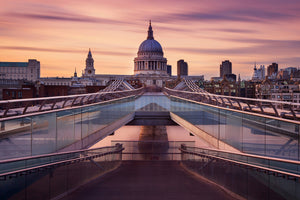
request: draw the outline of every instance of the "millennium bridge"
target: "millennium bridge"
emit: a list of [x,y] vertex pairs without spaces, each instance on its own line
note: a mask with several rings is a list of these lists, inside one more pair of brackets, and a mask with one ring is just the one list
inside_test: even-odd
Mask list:
[[[126,81],[120,79],[115,81],[99,93],[17,100],[0,101],[0,199],[153,199],[300,199],[299,125],[300,113],[295,109],[300,105],[295,103],[233,97],[211,94],[203,90],[190,80],[184,80],[173,89],[163,88],[161,92],[147,92],[146,88],[133,89]],[[91,148],[94,144],[112,134],[118,129],[127,125],[140,125],[149,127],[144,136],[148,139],[133,141],[112,141],[110,146]],[[192,141],[170,141],[164,138],[165,128],[160,128],[169,125],[179,125],[195,136],[208,143],[210,146],[198,146]],[[147,131],[161,134],[158,140],[147,136]]]

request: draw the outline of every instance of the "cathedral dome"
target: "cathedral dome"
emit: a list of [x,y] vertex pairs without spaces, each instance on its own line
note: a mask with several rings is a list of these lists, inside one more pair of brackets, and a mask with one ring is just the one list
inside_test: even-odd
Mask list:
[[161,46],[160,43],[153,39],[148,39],[144,41],[143,41],[139,47],[138,53],[152,52],[161,53],[163,54],[163,51]]
[[163,51],[161,46],[160,43],[155,40],[153,36],[153,32],[151,24],[151,20],[149,26],[148,31],[148,35],[147,39],[142,42],[139,47],[138,54],[149,53],[157,53],[163,55]]
[[[154,76],[167,76],[167,59],[163,57],[163,51],[162,47],[159,42],[155,40],[153,36],[153,32],[151,24],[151,21],[150,21],[148,30],[148,34],[147,39],[142,42],[139,47],[138,51],[137,56],[134,60],[134,74],[144,76],[144,75],[149,76],[149,75]],[[162,81],[161,83],[158,85],[162,85]],[[156,84],[155,82],[154,85]]]

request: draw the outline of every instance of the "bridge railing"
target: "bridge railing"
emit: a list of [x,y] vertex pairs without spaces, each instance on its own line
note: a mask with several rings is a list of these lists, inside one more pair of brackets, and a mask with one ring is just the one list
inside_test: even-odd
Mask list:
[[52,199],[60,197],[74,190],[80,186],[99,176],[112,170],[119,166],[122,159],[122,152],[124,149],[121,144],[117,144],[113,146],[94,149],[88,149],[77,151],[51,154],[26,158],[1,161],[0,182],[0,195],[1,199]]
[[[100,93],[100,99],[98,102],[90,98],[91,103],[83,105],[75,105],[67,107],[45,111],[22,114],[15,116],[0,118],[0,159],[7,159],[45,154],[61,151],[80,149],[86,148],[93,143],[93,140],[97,141],[111,132],[118,122],[121,124],[126,123],[134,114],[134,99],[143,92],[143,87],[134,91],[111,93]],[[77,95],[73,96],[66,96],[66,101],[75,98],[87,97],[84,95]],[[61,97],[53,97],[58,103]],[[23,101],[32,103],[31,99]],[[37,101],[41,101],[48,100],[43,98]],[[23,99],[16,102],[22,103]],[[17,109],[24,109],[23,106]]]
[[165,87],[163,90],[165,94],[174,96],[186,99],[204,103],[222,107],[225,107],[245,111],[259,113],[267,115],[273,116],[290,119],[299,120],[300,118],[300,103],[289,102],[281,101],[277,101],[261,99],[246,98],[240,97],[229,96],[212,94],[207,92],[193,92],[176,90]]
[[189,147],[183,144],[180,148],[181,152],[181,157],[183,165],[190,170],[221,186],[227,190],[236,194],[243,198],[252,199],[300,199],[300,193],[298,192],[300,187],[300,162],[282,159],[239,153],[234,153],[220,150],[203,148]]
[[125,97],[136,95],[142,95],[144,88],[140,88],[138,89],[122,91],[101,92],[86,94],[75,95],[61,96],[50,97],[34,98],[23,99],[9,100],[0,101],[0,118],[4,118],[12,116],[28,114],[29,113],[41,112],[58,109],[62,109],[70,107],[75,107],[101,102],[112,100]]
[[126,149],[123,151],[122,158],[124,160],[150,160],[154,161],[171,160],[175,160],[179,161],[181,158],[181,153],[179,149],[180,145],[183,144],[190,146],[194,146],[195,145],[195,141],[179,141],[157,140],[141,140],[137,141],[119,140],[115,140],[111,141],[112,146],[113,145],[118,144],[122,144],[122,146]]

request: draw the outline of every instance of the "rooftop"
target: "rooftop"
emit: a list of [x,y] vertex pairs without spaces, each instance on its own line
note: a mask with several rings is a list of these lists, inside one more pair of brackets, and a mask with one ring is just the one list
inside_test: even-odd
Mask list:
[[0,62],[0,67],[27,67],[28,66],[28,62]]

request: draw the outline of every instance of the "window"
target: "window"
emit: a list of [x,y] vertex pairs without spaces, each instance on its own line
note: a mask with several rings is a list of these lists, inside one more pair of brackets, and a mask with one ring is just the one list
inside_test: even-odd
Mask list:
[[22,91],[19,91],[18,94],[18,98],[22,98]]

